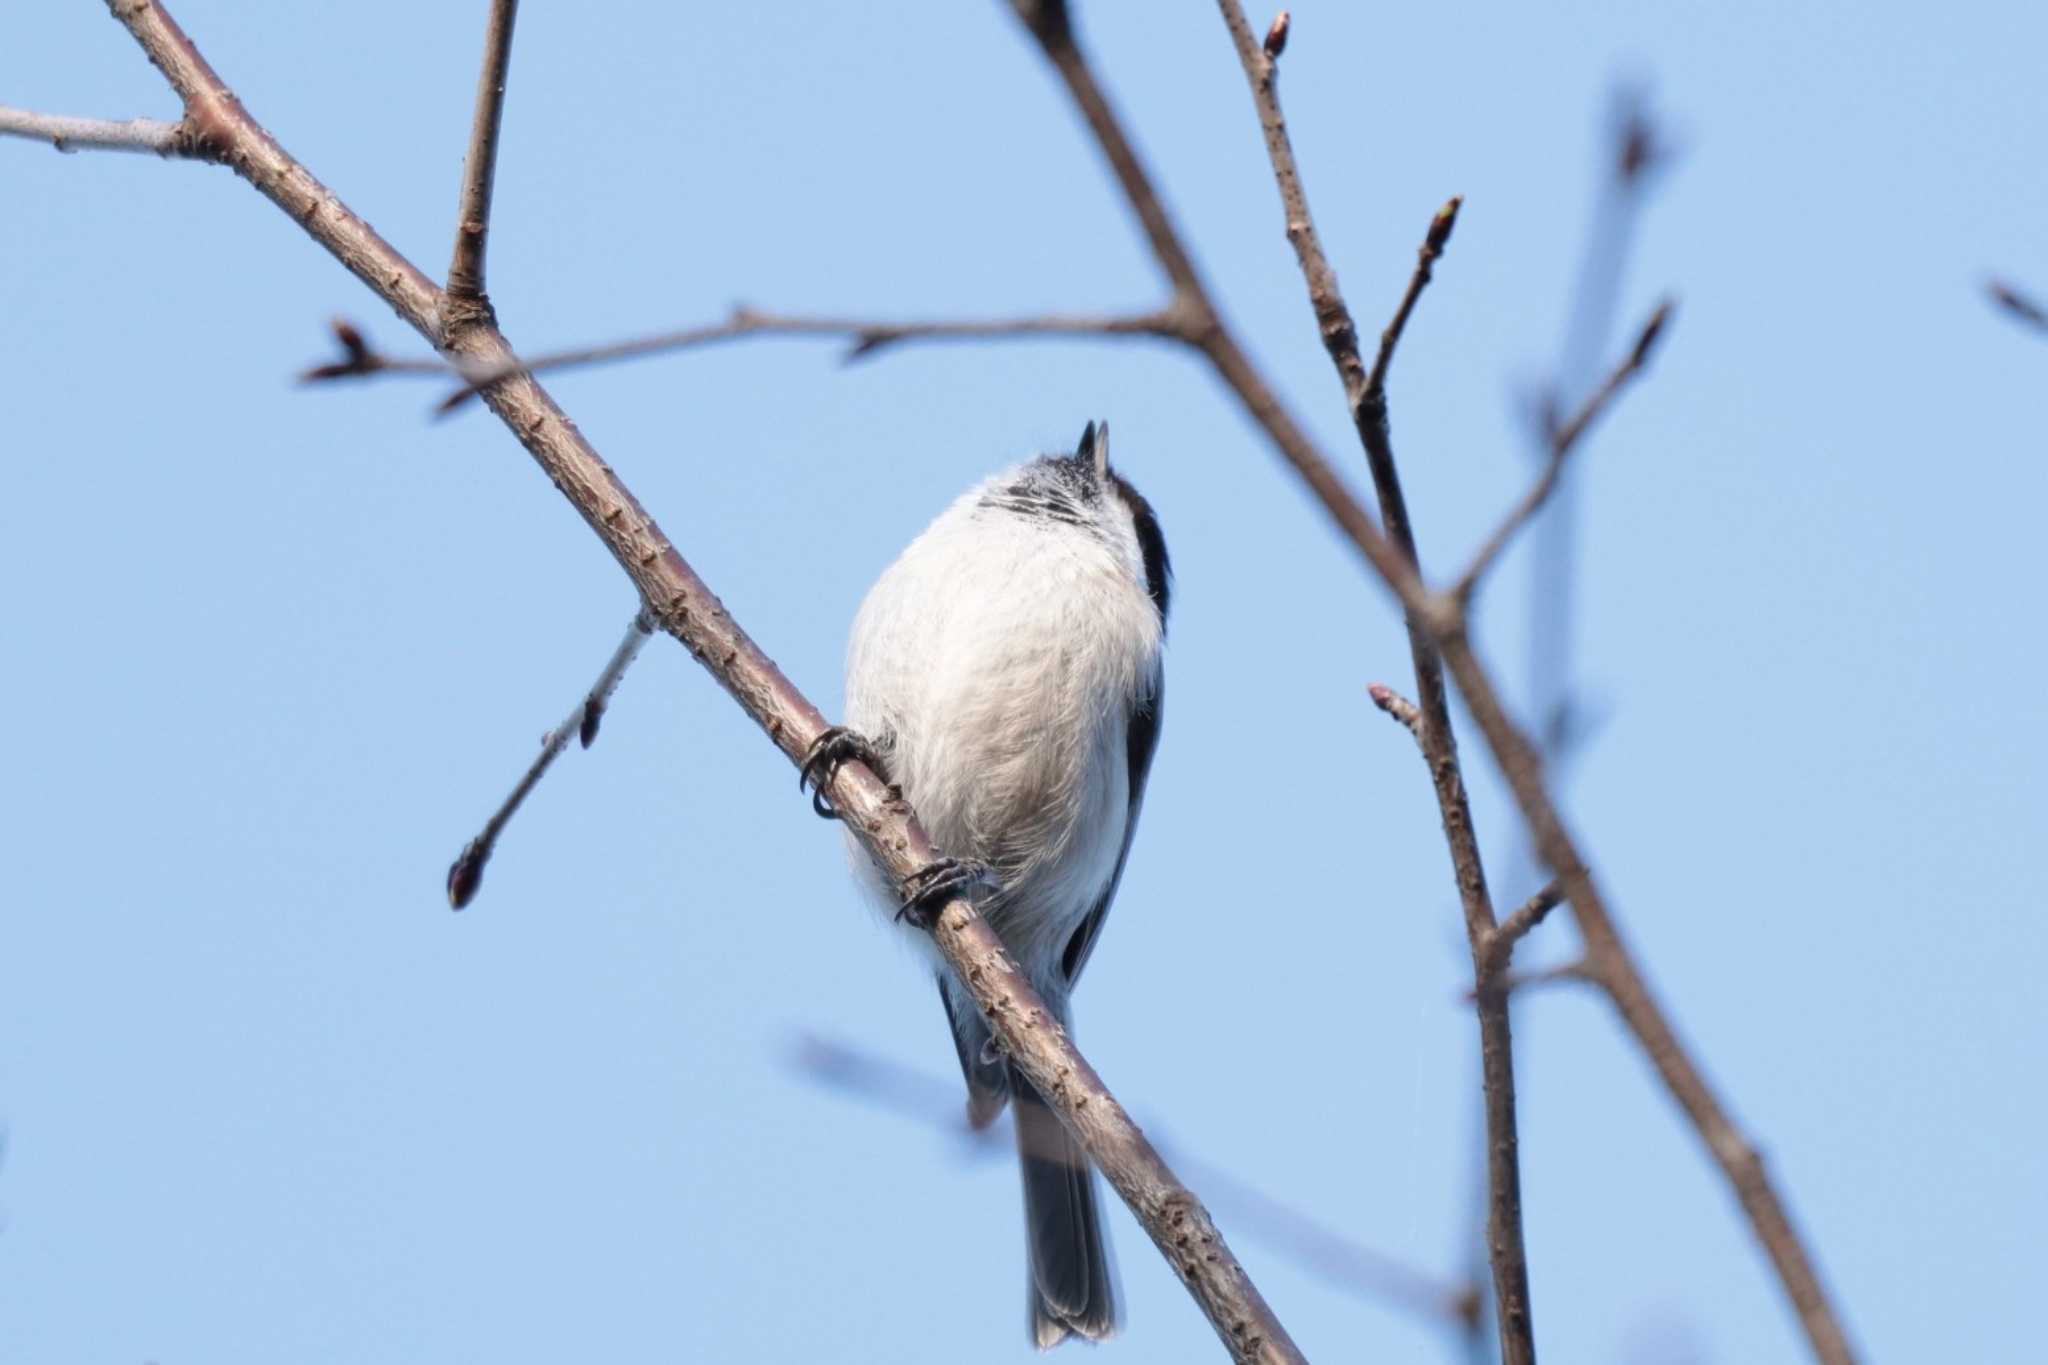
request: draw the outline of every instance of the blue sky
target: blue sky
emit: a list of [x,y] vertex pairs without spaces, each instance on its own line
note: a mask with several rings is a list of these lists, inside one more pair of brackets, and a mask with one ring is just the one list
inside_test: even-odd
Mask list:
[[[1023,1359],[1016,1177],[930,1127],[851,1102],[790,1066],[792,1039],[817,1032],[946,1079],[954,1064],[929,984],[864,908],[782,761],[680,649],[650,645],[590,753],[572,753],[516,822],[472,911],[445,911],[444,866],[606,655],[634,605],[628,583],[516,445],[485,415],[429,423],[427,388],[296,389],[336,313],[409,350],[399,326],[275,211],[221,169],[0,143],[0,388],[11,426],[0,518],[12,742],[0,789],[0,1358],[32,1362]],[[1592,201],[1600,114],[1617,79],[1642,82],[1677,147],[1628,274],[1624,317],[1673,291],[1682,309],[1654,369],[1585,447],[1580,681],[1605,719],[1572,776],[1567,803],[1667,1006],[1782,1181],[1855,1336],[1875,1359],[2021,1359],[2048,1199],[2036,921],[2048,751],[2039,620],[2048,348],[1983,305],[1989,268],[2048,293],[2048,133],[2038,82],[2048,16],[2021,4],[1300,6],[1282,87],[1326,244],[1368,329],[1393,307],[1431,212],[1459,192],[1466,212],[1396,366],[1393,423],[1428,566],[1459,564],[1528,477],[1521,402],[1554,357]],[[1060,345],[908,350],[849,369],[828,343],[765,343],[560,377],[554,391],[757,640],[830,712],[847,625],[869,580],[954,494],[995,468],[1111,419],[1119,463],[1159,507],[1178,570],[1169,722],[1120,903],[1076,1001],[1079,1039],[1131,1110],[1180,1149],[1427,1271],[1452,1272],[1467,1248],[1475,1046],[1455,899],[1422,767],[1364,688],[1408,679],[1399,621],[1226,399],[1189,360],[1158,347]],[[520,20],[492,246],[492,293],[514,341],[541,348],[711,320],[732,304],[894,317],[1145,306],[1159,286],[1089,143],[1002,5],[531,8]],[[1796,1360],[1796,1329],[1718,1176],[1599,1000],[1564,988],[1518,1005],[1527,1219],[1539,1344],[1556,1361]],[[484,6],[184,4],[174,13],[280,141],[427,270],[445,268]],[[1213,12],[1084,5],[1084,34],[1232,318],[1312,431],[1364,477],[1285,242],[1243,80]],[[0,101],[70,114],[175,116],[172,96],[98,6],[21,6],[0,45]],[[1227,1234],[1312,1359],[1447,1359],[1439,1328],[1332,1288],[1219,1210]],[[1119,1208],[1129,1360],[1208,1359],[1209,1329]],[[1519,673],[1525,557],[1512,556],[1484,606],[1487,655]],[[1480,820],[1502,879],[1514,860],[1512,814],[1469,735]],[[1560,917],[1527,956],[1562,961],[1574,938]]]

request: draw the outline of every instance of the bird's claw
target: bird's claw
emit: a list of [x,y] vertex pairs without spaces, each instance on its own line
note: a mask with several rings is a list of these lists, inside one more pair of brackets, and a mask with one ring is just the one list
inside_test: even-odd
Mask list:
[[942,908],[954,899],[965,897],[972,891],[990,892],[1000,888],[990,869],[983,863],[942,856],[909,875],[904,884],[908,894],[895,916],[899,922],[909,920],[929,933],[932,929]]
[[858,732],[844,726],[832,726],[823,731],[809,748],[799,771],[799,790],[810,789],[814,811],[822,819],[839,819],[839,814],[825,797],[824,790],[834,779],[839,768],[849,761],[859,761],[886,781],[881,759],[874,745]]

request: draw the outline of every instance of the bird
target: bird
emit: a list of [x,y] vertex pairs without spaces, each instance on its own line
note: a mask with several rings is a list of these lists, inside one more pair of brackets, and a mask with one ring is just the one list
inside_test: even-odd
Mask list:
[[1099,1342],[1119,1328],[1118,1290],[1088,1157],[1044,1099],[1001,1053],[980,1008],[919,929],[954,895],[967,894],[1064,1029],[1070,1027],[1070,997],[1099,939],[1129,855],[1158,741],[1163,710],[1163,652],[1172,585],[1168,551],[1152,504],[1109,462],[1108,423],[1089,422],[1072,455],[1043,455],[990,477],[959,497],[881,573],[856,614],[846,659],[847,724],[826,730],[807,754],[799,782],[812,782],[819,814],[831,815],[821,793],[840,764],[857,758],[902,793],[942,857],[918,875],[910,903],[848,835],[857,875],[869,893],[926,944],[966,1085],[968,1121],[979,1129],[1013,1106],[1026,1217],[1029,1339],[1042,1350],[1074,1337]]

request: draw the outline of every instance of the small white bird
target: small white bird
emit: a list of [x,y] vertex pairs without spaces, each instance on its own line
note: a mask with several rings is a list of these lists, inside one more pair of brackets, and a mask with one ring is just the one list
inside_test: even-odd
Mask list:
[[[911,906],[900,906],[890,881],[853,845],[864,882],[901,920],[967,893],[1060,1021],[1069,1024],[1068,999],[1104,924],[1129,850],[1159,732],[1169,577],[1167,550],[1151,506],[1109,463],[1107,425],[1089,424],[1073,456],[1039,458],[996,475],[960,498],[905,550],[868,593],[853,627],[847,667],[848,728],[828,731],[808,757],[803,776],[814,778],[854,756],[901,790],[944,858]],[[938,982],[967,1084],[970,1122],[983,1127],[1014,1098],[1029,1253],[1029,1323],[1034,1344],[1046,1349],[1074,1335],[1100,1341],[1117,1328],[1116,1287],[1087,1157],[1043,1100],[1002,1056],[977,1005],[934,951]]]

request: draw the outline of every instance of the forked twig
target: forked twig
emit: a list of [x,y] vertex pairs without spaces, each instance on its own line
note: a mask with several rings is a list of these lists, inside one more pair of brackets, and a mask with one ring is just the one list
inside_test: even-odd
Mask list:
[[[1473,966],[1488,1154],[1487,1238],[1503,1365],[1534,1365],[1533,1319],[1522,1218],[1511,1024],[1505,995],[1486,989],[1495,916],[1456,744],[1439,648],[1412,610],[1406,624],[1419,702],[1410,705],[1384,686],[1372,689],[1373,702],[1412,730],[1425,759],[1451,859]],[[1239,0],[1218,1],[1247,79],[1281,201],[1287,237],[1293,247],[1324,344],[1341,382],[1365,454],[1387,535],[1408,565],[1420,574],[1419,552],[1391,444],[1385,385],[1397,347],[1454,229],[1462,200],[1454,196],[1432,217],[1401,300],[1382,334],[1373,364],[1366,370],[1359,347],[1357,327],[1320,242],[1278,97],[1278,49],[1284,49],[1285,24],[1280,44],[1255,42]]]

